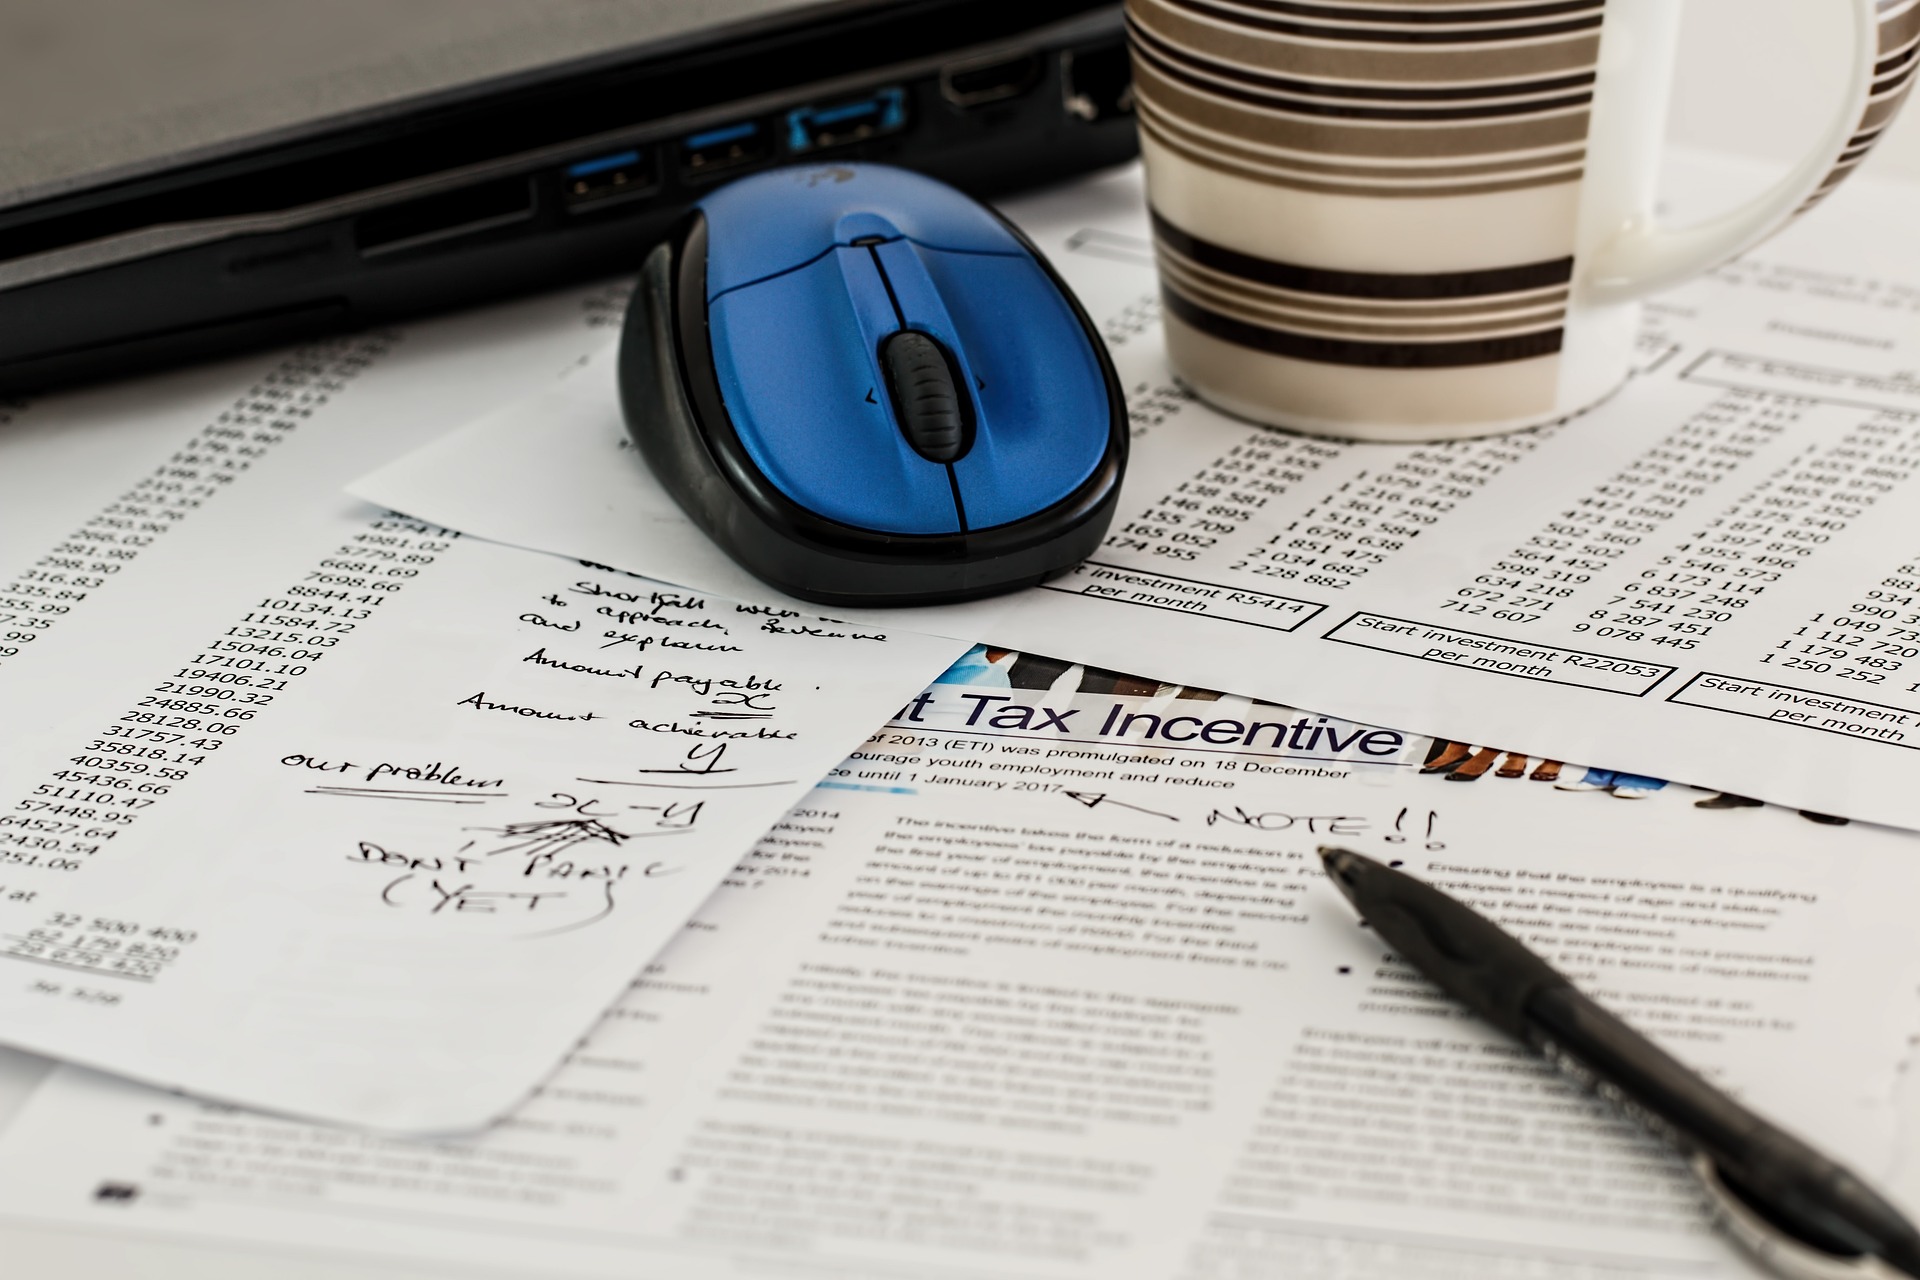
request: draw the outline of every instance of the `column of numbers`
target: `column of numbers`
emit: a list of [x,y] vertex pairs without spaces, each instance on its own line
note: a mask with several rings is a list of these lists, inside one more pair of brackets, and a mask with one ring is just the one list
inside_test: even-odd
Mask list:
[[1273,576],[1296,577],[1305,584],[1342,590],[1373,571],[1472,497],[1509,466],[1539,447],[1555,430],[1550,428],[1482,441],[1449,442],[1411,449],[1382,471],[1360,471],[1248,554],[1249,559],[1273,567]]
[[325,343],[296,351],[149,474],[0,587],[0,663],[17,656],[195,510],[222,491],[394,345],[391,337],[377,334]]
[[1710,493],[1803,415],[1807,404],[1741,391],[1721,396],[1549,520],[1539,530],[1454,591],[1450,608],[1467,613],[1501,611],[1520,624],[1537,622],[1557,610],[1565,614],[1579,599],[1590,598],[1604,578],[1639,547],[1654,543],[1677,515]]
[[[1133,556],[1137,562],[1162,564],[1194,561],[1245,526],[1263,508],[1342,453],[1342,446],[1260,430],[1254,431],[1217,458],[1119,526],[1103,544],[1107,552]],[[1251,566],[1236,561],[1235,569]]]

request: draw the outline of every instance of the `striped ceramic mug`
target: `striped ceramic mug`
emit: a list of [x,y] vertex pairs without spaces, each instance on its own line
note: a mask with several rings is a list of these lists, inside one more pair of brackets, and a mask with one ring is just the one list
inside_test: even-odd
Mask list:
[[1654,182],[1680,5],[1674,0],[1127,0],[1135,86],[1171,364],[1206,400],[1248,418],[1316,433],[1391,441],[1457,438],[1548,422],[1594,405],[1626,379],[1641,295],[1706,270],[1770,235],[1838,184],[1886,126],[1911,84],[1920,34],[1920,0],[1827,0],[1837,22],[1852,14],[1854,66],[1846,97],[1811,156],[1755,201],[1703,225],[1672,229],[1653,221]]

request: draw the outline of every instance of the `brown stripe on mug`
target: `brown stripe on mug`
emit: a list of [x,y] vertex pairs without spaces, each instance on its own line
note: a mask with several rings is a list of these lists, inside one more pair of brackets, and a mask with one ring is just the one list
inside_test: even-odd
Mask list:
[[[1308,8],[1303,5],[1290,5],[1285,8],[1258,0],[1229,7],[1206,0],[1160,0],[1164,3],[1203,17],[1209,17],[1274,34],[1340,42],[1410,44],[1486,44],[1526,41],[1548,36],[1598,30],[1604,0],[1588,0],[1568,15],[1526,21],[1520,26],[1436,26],[1430,29],[1384,29],[1362,25],[1344,26],[1324,17],[1317,21],[1292,12]],[[1350,10],[1349,15],[1379,11]],[[1342,21],[1356,21],[1350,15]]]
[[[1189,235],[1154,210],[1151,217],[1157,242],[1172,270],[1163,271],[1162,292],[1168,312],[1199,331],[1240,346],[1320,363],[1383,368],[1458,367],[1526,359],[1559,351],[1565,303],[1573,265],[1572,257],[1464,271],[1417,273],[1360,272],[1282,262],[1242,252]],[[1195,288],[1200,279],[1183,269],[1183,261],[1250,287],[1287,291],[1285,302],[1297,310],[1322,300],[1322,314],[1297,319],[1257,308],[1257,300],[1237,298],[1218,288]],[[1379,315],[1379,303],[1458,303],[1469,300],[1487,308],[1478,314],[1432,314],[1424,336],[1417,332],[1381,333],[1378,326],[1395,322]],[[1342,304],[1372,305],[1367,316],[1341,312]]]
[[1223,156],[1218,150],[1200,151],[1160,131],[1153,116],[1143,104],[1137,119],[1143,135],[1189,162],[1228,176],[1315,194],[1383,198],[1417,198],[1493,194],[1578,181],[1583,176],[1582,159],[1555,168],[1530,172],[1525,176],[1506,179],[1468,179],[1452,182],[1437,181],[1417,183],[1407,179],[1355,179],[1346,181],[1308,177],[1272,164],[1244,164]]
[[1284,92],[1336,100],[1351,99],[1384,102],[1454,102],[1536,95],[1592,88],[1597,74],[1590,70],[1511,80],[1416,87],[1380,82],[1339,82],[1296,76],[1277,75],[1239,61],[1204,53],[1160,37],[1144,26],[1129,12],[1125,17],[1130,36],[1171,60],[1232,80]]
[[1392,26],[1430,24],[1452,24],[1507,23],[1588,13],[1600,7],[1604,0],[1538,0],[1531,5],[1462,3],[1458,0],[1414,0],[1391,9],[1319,0],[1235,0],[1241,7],[1264,12],[1322,18],[1327,20]]
[[[1591,71],[1599,58],[1599,32],[1558,37],[1526,48],[1523,59],[1516,58],[1520,51],[1506,46],[1424,46],[1420,48],[1327,44],[1313,48],[1313,76],[1337,83],[1414,84],[1492,84],[1547,75]],[[1139,27],[1191,53],[1258,68],[1272,62],[1273,39],[1168,9],[1166,0],[1132,6]]]
[[1166,117],[1148,103],[1145,112],[1159,129],[1192,150],[1217,155],[1251,169],[1269,169],[1278,174],[1377,181],[1389,186],[1397,182],[1424,182],[1495,177],[1531,176],[1550,169],[1576,168],[1585,160],[1585,141],[1559,147],[1480,158],[1373,158],[1341,156],[1320,158],[1300,153],[1279,152],[1211,135],[1195,133],[1178,120]]
[[1407,158],[1475,156],[1558,146],[1586,139],[1589,112],[1584,105],[1526,118],[1474,123],[1451,122],[1424,127],[1385,129],[1352,122],[1292,116],[1231,101],[1212,92],[1201,93],[1167,79],[1143,58],[1133,62],[1136,98],[1161,104],[1164,110],[1200,128],[1285,149],[1324,154]]
[[1342,270],[1287,263],[1252,255],[1191,236],[1150,208],[1154,236],[1193,261],[1226,274],[1295,291],[1358,298],[1403,300],[1476,298],[1570,284],[1574,261],[1570,255],[1545,261],[1463,271],[1432,273],[1379,273]]
[[1163,285],[1197,306],[1246,323],[1308,335],[1364,338],[1376,342],[1421,342],[1509,335],[1562,326],[1565,316],[1565,305],[1517,309],[1481,318],[1462,320],[1437,319],[1425,323],[1345,317],[1334,314],[1306,314],[1254,306],[1195,287],[1185,274],[1175,269],[1164,272]]
[[[1353,86],[1343,100],[1333,101],[1272,87],[1273,77],[1246,76],[1226,64],[1209,63],[1183,56],[1140,32],[1134,47],[1134,58],[1148,62],[1159,74],[1191,88],[1259,108],[1345,119],[1428,121],[1489,119],[1545,113],[1592,103],[1592,76],[1573,78],[1582,82],[1542,91],[1533,90],[1540,80],[1506,88],[1502,96],[1476,101],[1453,99],[1426,105],[1401,100],[1390,106],[1357,101]],[[1534,96],[1521,97],[1517,91],[1533,92]]]
[[1880,0],[1877,38],[1881,56],[1867,104],[1845,150],[1811,195],[1800,205],[1797,214],[1803,214],[1830,194],[1856,167],[1878,139],[1913,87],[1916,71],[1916,49],[1920,49],[1920,0]]
[[1445,368],[1505,363],[1558,353],[1562,346],[1563,330],[1557,325],[1549,329],[1498,336],[1427,342],[1385,342],[1327,336],[1250,323],[1201,306],[1163,284],[1163,305],[1167,312],[1199,331],[1235,345],[1311,362],[1374,368]]
[[[1131,39],[1168,62],[1254,90],[1334,101],[1417,104],[1481,103],[1590,90],[1596,82],[1595,71],[1552,69],[1548,74],[1491,82],[1483,81],[1411,86],[1400,83],[1373,81],[1332,81],[1304,76],[1276,74],[1259,66],[1197,50],[1158,35],[1129,12],[1125,20]],[[1263,43],[1257,52],[1272,53],[1273,46]]]
[[1914,61],[1916,50],[1912,45],[1896,53],[1885,57],[1873,68],[1876,81],[1891,74]]
[[1565,310],[1571,290],[1564,286],[1471,299],[1357,300],[1351,297],[1284,290],[1224,275],[1193,262],[1162,241],[1156,244],[1166,269],[1177,277],[1184,291],[1231,311],[1237,308],[1297,316],[1303,319],[1349,320],[1358,323],[1397,324],[1417,328],[1439,322],[1474,322],[1484,328],[1508,326],[1514,317],[1525,314],[1536,319],[1554,319]]
[[1170,0],[1153,0],[1131,6],[1138,28],[1189,53],[1224,62],[1327,82],[1349,82],[1399,86],[1486,84],[1592,71],[1597,63],[1599,40],[1598,30],[1567,34],[1528,45],[1410,46],[1320,44],[1255,34],[1238,26],[1237,15],[1220,21],[1205,20],[1171,7]]

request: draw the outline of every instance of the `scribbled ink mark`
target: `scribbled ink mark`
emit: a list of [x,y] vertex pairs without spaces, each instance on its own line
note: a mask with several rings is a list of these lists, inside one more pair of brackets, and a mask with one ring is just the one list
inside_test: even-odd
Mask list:
[[[510,823],[500,827],[467,828],[505,837],[507,842],[496,848],[485,851],[485,856],[491,857],[503,854],[524,854],[530,857],[543,857],[581,845],[602,843],[616,848],[632,837],[628,834],[614,829],[594,818],[581,817],[564,819],[542,819]],[[478,842],[469,841],[468,849]]]

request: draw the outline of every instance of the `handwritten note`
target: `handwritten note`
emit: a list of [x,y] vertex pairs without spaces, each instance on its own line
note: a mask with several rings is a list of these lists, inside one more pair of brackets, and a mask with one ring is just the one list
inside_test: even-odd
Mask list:
[[8,860],[0,869],[0,1034],[8,1043],[219,1099],[397,1131],[436,1132],[477,1128],[524,1098],[764,831],[860,738],[947,664],[965,645],[714,598],[613,570],[469,540],[415,521],[375,515],[291,579],[266,585],[191,652],[162,656],[107,723],[37,736],[6,822]]

